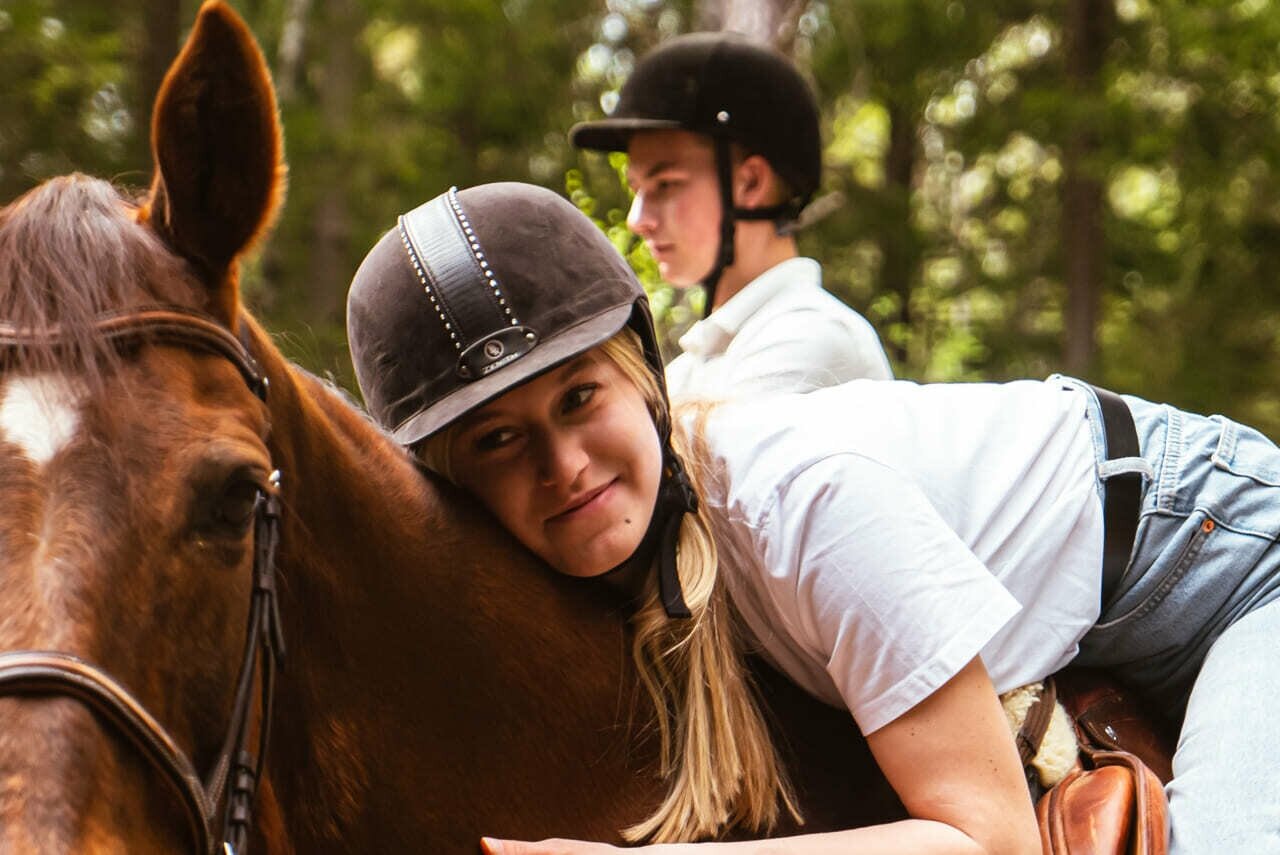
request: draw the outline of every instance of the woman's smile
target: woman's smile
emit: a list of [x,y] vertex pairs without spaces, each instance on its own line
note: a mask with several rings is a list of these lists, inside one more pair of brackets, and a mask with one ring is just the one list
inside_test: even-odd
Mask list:
[[599,487],[579,495],[565,504],[564,509],[548,517],[547,524],[554,525],[572,523],[592,514],[606,511],[614,492],[614,487],[620,479],[614,478]]

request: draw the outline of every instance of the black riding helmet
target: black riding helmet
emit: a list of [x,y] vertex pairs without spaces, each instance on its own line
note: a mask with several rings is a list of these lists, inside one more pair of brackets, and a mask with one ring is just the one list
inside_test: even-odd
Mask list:
[[[643,57],[622,88],[616,107],[608,119],[576,124],[569,133],[570,143],[580,148],[603,151],[627,151],[631,134],[645,130],[680,129],[710,136],[714,146],[722,203],[720,242],[716,263],[703,282],[707,290],[706,310],[710,312],[718,279],[734,259],[734,227],[736,220],[773,220],[785,223],[794,222],[819,187],[821,172],[821,145],[817,104],[807,84],[789,60],[777,52],[730,33],[693,33],[670,39]],[[732,196],[730,142],[764,157],[792,191],[792,197],[782,204],[760,209],[735,209]]]
[[657,425],[663,449],[664,474],[646,557],[659,547],[661,591],[669,616],[688,617],[674,566],[675,542],[683,512],[696,510],[696,501],[681,462],[670,447],[670,423],[663,370],[646,295],[629,266],[601,231],[571,204],[547,189],[519,183],[496,183],[457,191],[455,187],[406,214],[369,252],[355,274],[346,303],[348,338],[356,377],[370,413],[402,446],[413,447],[485,403],[596,346],[628,326],[639,336],[648,363],[663,393]]

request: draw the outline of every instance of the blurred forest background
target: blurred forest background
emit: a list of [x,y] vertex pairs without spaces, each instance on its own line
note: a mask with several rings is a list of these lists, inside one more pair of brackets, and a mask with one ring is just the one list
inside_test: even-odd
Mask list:
[[[780,47],[812,78],[822,104],[826,147],[824,218],[802,234],[802,249],[824,261],[828,288],[868,317],[881,333],[900,377],[919,380],[1004,379],[1063,371],[1124,391],[1242,419],[1280,438],[1280,49],[1280,10],[1269,0],[382,0],[230,0],[252,25],[274,70],[285,128],[291,188],[274,236],[244,276],[248,301],[299,363],[352,387],[342,322],[346,285],[367,248],[405,211],[452,185],[511,179],[534,181],[566,194],[601,224],[645,279],[668,337],[687,324],[698,294],[675,294],[658,282],[645,249],[626,234],[622,159],[574,152],[564,136],[572,122],[604,114],[637,56],[662,39],[692,29],[736,29]],[[195,14],[196,0],[0,0],[0,203],[52,175],[80,169],[140,190],[148,180],[147,132],[151,99]]]

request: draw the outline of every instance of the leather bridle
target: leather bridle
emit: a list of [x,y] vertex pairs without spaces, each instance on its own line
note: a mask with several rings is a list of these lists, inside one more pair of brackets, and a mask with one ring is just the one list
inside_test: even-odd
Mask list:
[[[202,855],[245,855],[254,797],[267,750],[276,672],[282,664],[285,650],[276,592],[274,557],[279,534],[279,471],[272,472],[272,489],[259,491],[255,502],[253,583],[246,640],[228,729],[216,760],[203,779],[166,730],[128,690],[96,666],[63,652],[23,650],[0,653],[0,695],[66,695],[81,701],[111,722],[145,757],[176,792],[184,804],[197,850]],[[180,307],[158,306],[99,316],[93,330],[118,348],[153,343],[174,345],[221,355],[233,363],[255,395],[265,402],[268,383],[247,345],[211,317]],[[58,347],[68,337],[55,325],[35,330],[0,323],[0,356],[34,345]],[[261,714],[254,751],[250,751],[252,695],[261,667]],[[214,833],[221,818],[222,835]]]

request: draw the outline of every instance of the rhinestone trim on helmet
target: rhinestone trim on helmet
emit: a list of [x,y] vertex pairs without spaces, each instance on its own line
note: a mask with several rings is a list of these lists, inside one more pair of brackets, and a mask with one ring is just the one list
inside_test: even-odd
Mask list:
[[426,295],[448,333],[456,351],[462,351],[462,346],[442,303],[438,301],[433,289],[429,278],[423,268],[416,251],[409,238],[402,219],[398,226],[399,235],[403,245]]
[[[496,306],[509,326],[519,326],[519,321],[512,311],[497,279],[481,247],[475,231],[462,207],[455,186],[449,189],[445,196],[459,228]],[[431,278],[424,266],[402,218],[398,225],[399,237],[424,292],[444,327],[456,352],[464,351],[464,343],[459,340],[458,327],[454,322],[447,303],[436,294]]]
[[457,186],[448,189],[447,199],[462,229],[471,250],[485,278],[494,298],[511,326],[518,326],[519,322],[512,312],[502,291],[499,283],[486,258],[468,218],[460,203],[457,193]]

